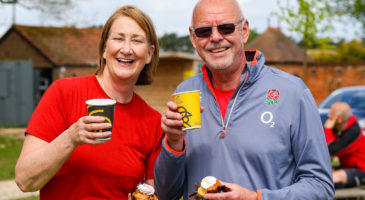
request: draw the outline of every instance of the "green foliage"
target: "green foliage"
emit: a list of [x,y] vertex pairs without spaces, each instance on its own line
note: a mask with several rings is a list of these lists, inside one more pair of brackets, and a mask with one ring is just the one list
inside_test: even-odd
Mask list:
[[[339,45],[340,44],[344,42],[343,38],[342,40],[338,39],[338,42],[335,42],[332,38],[326,37],[321,38],[315,39],[311,38],[312,46],[311,48],[313,49],[330,50],[336,50]],[[303,47],[304,49],[304,44],[301,42],[299,42],[299,46]]]
[[277,0],[278,4],[280,8],[280,13],[276,14],[289,25],[289,30],[295,32],[301,36],[301,41],[305,48],[309,48],[313,46],[313,41],[316,37],[319,32],[323,32],[328,30],[332,27],[330,21],[330,17],[333,15],[330,11],[329,0],[296,0],[297,4],[293,5],[289,3],[294,1],[285,0],[286,4],[284,5],[284,0]]
[[[353,18],[361,23],[363,28],[363,34],[365,38],[365,0],[334,0],[334,1],[331,8],[334,13],[340,16],[344,16],[345,15]],[[347,21],[343,23],[348,23]]]
[[351,42],[341,44],[337,50],[337,53],[341,61],[365,61],[365,46],[360,42],[356,40],[349,41]]
[[333,42],[331,38],[327,37],[323,37],[325,38],[320,38],[313,44],[317,47],[315,48],[324,49],[336,49],[337,45]]
[[[320,53],[316,53],[312,54],[312,58],[317,61],[326,62],[352,62],[365,61],[365,45],[361,42],[356,40],[352,40],[352,41],[345,43],[347,42],[340,42],[337,47],[336,49],[329,48],[325,49],[318,48],[316,49],[321,49]],[[333,44],[328,44],[331,48]]]
[[260,35],[257,31],[256,29],[250,29],[250,33],[247,43],[248,43],[254,39],[258,36]]
[[39,200],[40,199],[39,196],[30,196],[32,197],[23,198],[15,199],[18,200]]
[[17,139],[6,136],[4,136],[0,135],[0,180],[7,180],[14,179],[15,177],[15,166],[21,150],[23,143],[23,139]]
[[159,39],[160,48],[165,51],[178,51],[194,53],[194,49],[192,45],[190,40],[190,36],[188,35],[183,36],[179,36],[175,33],[166,33],[161,37]]
[[316,54],[312,54],[311,56],[314,60],[322,62],[339,62],[340,60],[340,59],[337,55],[336,51],[332,52],[333,51],[329,52],[325,50],[321,51],[321,52]]

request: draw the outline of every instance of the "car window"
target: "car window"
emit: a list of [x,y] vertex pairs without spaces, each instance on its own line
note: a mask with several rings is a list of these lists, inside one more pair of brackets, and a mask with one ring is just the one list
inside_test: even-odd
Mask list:
[[365,91],[360,90],[358,91],[346,91],[336,92],[332,94],[327,98],[324,101],[319,107],[322,108],[326,109],[330,109],[333,103],[338,102],[345,102],[349,104],[351,108],[362,109],[364,109],[365,107]]
[[349,98],[348,104],[349,104],[351,108],[361,109],[365,109],[365,91],[358,91],[354,92],[350,99]]
[[324,102],[318,107],[326,109],[330,109],[333,103],[342,101],[342,100],[344,97],[344,93],[334,93],[332,94],[324,100]]

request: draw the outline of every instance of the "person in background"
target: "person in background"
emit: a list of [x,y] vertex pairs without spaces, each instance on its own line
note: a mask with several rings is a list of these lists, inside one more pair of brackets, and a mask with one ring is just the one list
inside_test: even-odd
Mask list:
[[[45,93],[33,114],[26,130],[24,144],[15,169],[16,177],[16,182],[22,191],[33,191],[40,190],[40,199],[128,199],[128,195],[138,183],[144,182],[154,186],[153,175],[153,167],[161,147],[163,132],[160,126],[161,114],[149,106],[133,89],[136,84],[148,84],[152,82],[153,74],[158,62],[159,54],[158,40],[151,20],[145,13],[133,6],[124,6],[116,11],[108,20],[103,29],[99,46],[99,62],[97,68],[96,75],[68,78],[56,80]],[[104,117],[88,116],[85,100],[97,98],[106,98],[116,100],[113,128],[113,132],[93,132],[97,130],[110,128],[112,124],[104,123]],[[111,139],[107,141],[96,140],[112,135]]]
[[214,176],[231,190],[227,192],[205,194],[204,199],[255,200],[284,200],[305,199],[316,200],[333,199],[334,189],[331,174],[331,163],[317,106],[307,86],[298,78],[274,68],[266,66],[264,55],[258,51],[244,51],[244,46],[249,36],[249,23],[244,17],[236,0],[199,0],[194,9],[191,27],[189,28],[191,41],[197,52],[205,62],[201,73],[186,80],[177,87],[176,92],[201,90],[201,104],[204,109],[202,113],[202,125],[200,129],[185,131],[180,130],[183,124],[182,117],[177,111],[177,105],[173,102],[168,102],[168,108],[161,117],[162,127],[166,136],[162,142],[163,146],[155,165],[155,189],[160,200],[174,200],[182,197],[187,200],[189,193],[195,192],[195,183],[199,183],[205,176]]
[[329,151],[330,154],[339,158],[341,169],[335,169],[332,171],[334,184],[336,188],[359,186],[365,184],[365,137],[363,131],[360,127],[348,104],[344,102],[338,102],[331,105],[331,110],[324,125],[324,129]]

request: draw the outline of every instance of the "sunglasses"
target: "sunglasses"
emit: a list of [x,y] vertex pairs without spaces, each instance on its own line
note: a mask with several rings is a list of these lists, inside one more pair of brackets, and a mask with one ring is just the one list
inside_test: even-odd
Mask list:
[[223,35],[227,35],[232,33],[235,31],[235,27],[239,24],[244,21],[244,18],[241,18],[236,24],[232,23],[229,23],[221,24],[217,26],[208,26],[196,28],[197,29],[192,28],[192,30],[198,38],[207,38],[211,36],[213,27],[217,27],[219,33]]

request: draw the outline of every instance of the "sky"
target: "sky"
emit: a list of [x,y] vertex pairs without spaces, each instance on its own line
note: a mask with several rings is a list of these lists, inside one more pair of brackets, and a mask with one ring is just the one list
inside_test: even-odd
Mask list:
[[[81,27],[98,26],[103,25],[113,12],[118,8],[125,5],[134,5],[146,13],[151,17],[156,29],[158,36],[162,36],[165,33],[176,33],[179,35],[187,35],[189,26],[191,21],[191,16],[193,8],[197,0],[103,0],[74,0],[74,6],[66,12],[62,13],[66,20],[56,20],[45,15],[36,10],[28,10],[20,6],[16,6],[16,24],[38,26],[68,26],[73,25],[77,27]],[[279,11],[276,0],[238,0],[245,17],[250,22],[250,28],[262,33],[266,30],[268,26],[280,27],[284,34],[297,40],[298,36],[295,33],[288,31],[288,27],[276,17],[271,14]],[[342,37],[348,41],[355,38],[359,38],[359,33],[356,32],[360,30],[360,24],[351,22],[346,24],[340,23],[335,24],[335,29],[327,33],[321,34],[321,36]],[[0,4],[0,36],[9,28],[12,22],[12,6],[8,5]]]

